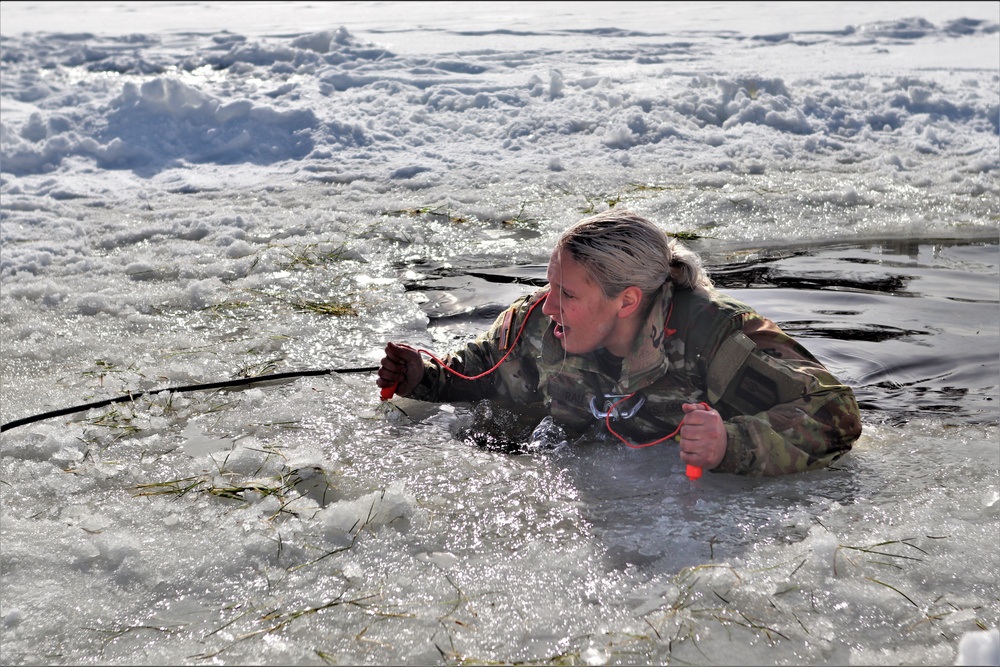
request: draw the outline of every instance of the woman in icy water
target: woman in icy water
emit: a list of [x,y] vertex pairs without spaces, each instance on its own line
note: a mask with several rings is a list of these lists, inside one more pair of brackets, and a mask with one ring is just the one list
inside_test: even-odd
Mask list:
[[743,475],[777,475],[825,467],[848,451],[861,433],[860,413],[853,393],[796,341],[750,307],[715,290],[698,257],[651,222],[628,211],[613,209],[580,221],[561,236],[546,267],[549,286],[520,299],[501,314],[487,332],[442,360],[446,366],[422,358],[415,348],[388,342],[376,382],[383,391],[422,401],[476,401],[487,398],[553,420],[575,436],[592,427],[603,429],[633,447],[649,446],[679,436],[680,459],[689,466]]

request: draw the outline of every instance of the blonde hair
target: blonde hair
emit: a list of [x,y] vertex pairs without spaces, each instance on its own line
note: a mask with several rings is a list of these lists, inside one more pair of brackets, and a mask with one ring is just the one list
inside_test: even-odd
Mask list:
[[627,210],[610,209],[604,212],[581,220],[567,230],[556,243],[555,250],[567,250],[574,260],[584,267],[609,299],[618,295],[627,287],[636,285],[642,292],[645,301],[669,281],[679,288],[712,290],[712,282],[703,268],[700,257],[675,239],[668,237],[666,233],[649,220]]

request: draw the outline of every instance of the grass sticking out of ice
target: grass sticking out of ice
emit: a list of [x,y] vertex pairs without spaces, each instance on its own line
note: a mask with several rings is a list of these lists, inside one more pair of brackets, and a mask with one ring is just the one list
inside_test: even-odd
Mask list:
[[250,302],[238,300],[227,300],[220,303],[207,307],[205,310],[219,317],[236,317],[243,312],[246,312],[251,306]]
[[526,209],[528,205],[528,202],[521,202],[518,213],[509,218],[505,218],[502,222],[503,225],[508,226],[531,225],[537,223],[536,219],[531,217],[526,214]]
[[[914,538],[908,538],[901,540],[894,540],[881,542],[865,547],[845,545],[839,545],[834,555],[833,572],[835,576],[838,574],[837,563],[837,555],[842,550],[850,550],[862,553],[906,560],[920,561],[924,559],[918,557],[892,553],[881,549],[881,547],[886,547],[894,545],[902,545],[916,550],[926,555],[926,551],[911,543]],[[901,569],[896,563],[877,560],[870,560],[867,562],[883,565],[887,565]],[[852,560],[848,559],[848,561],[854,564]]]
[[427,216],[443,218],[452,223],[464,223],[469,221],[469,217],[457,214],[454,210],[443,205],[435,206],[423,206],[382,212],[382,215],[394,217],[423,217]]
[[342,242],[338,244],[326,243],[311,243],[300,246],[276,246],[285,254],[285,258],[281,265],[284,269],[291,269],[295,268],[310,269],[321,268],[333,263],[343,261],[347,255],[346,243]]
[[282,256],[277,263],[283,270],[324,268],[331,264],[338,263],[353,257],[345,241],[325,241],[296,245],[291,245],[271,243],[262,251],[257,253],[249,268],[249,272],[253,271],[261,261],[263,253],[269,250],[275,250]]
[[[359,314],[357,307],[351,302],[345,299],[310,299],[299,296],[293,296],[277,292],[261,290],[247,290],[254,295],[260,297],[267,302],[272,303],[276,302],[284,304],[299,312],[310,313],[323,316],[342,317],[353,317]],[[215,308],[209,308],[214,314],[224,314]],[[249,311],[248,316],[256,313]]]
[[[221,654],[239,643],[262,636],[272,635],[286,629],[291,623],[300,618],[341,606],[355,606],[362,609],[365,613],[376,616],[399,616],[399,615],[382,612],[367,603],[378,596],[374,593],[350,598],[345,597],[346,590],[332,600],[320,605],[288,611],[274,610],[261,615],[257,620],[268,625],[266,627],[248,632],[237,637],[227,644],[217,650],[207,653],[194,655],[188,657],[198,660],[209,660]],[[211,634],[215,634],[223,628],[219,628]],[[240,618],[248,615],[243,613]]]
[[94,361],[95,369],[82,372],[83,377],[97,377],[102,387],[105,378],[111,375],[115,375],[122,374],[127,372],[136,374],[142,377],[139,373],[135,365],[131,364],[124,368],[119,366],[112,362],[102,359],[97,359]]
[[238,369],[234,376],[236,378],[252,378],[264,376],[274,373],[278,368],[283,359],[278,358],[263,361],[253,362],[245,364]]
[[301,312],[309,312],[320,315],[337,317],[350,316],[358,316],[358,311],[353,305],[333,300],[329,301],[319,301],[303,299],[299,299],[291,302],[292,307]]
[[[209,473],[170,480],[135,485],[131,490],[136,497],[171,497],[179,499],[190,494],[202,494],[206,496],[247,503],[255,502],[263,498],[273,496],[280,502],[276,512],[268,518],[272,519],[282,513],[297,514],[288,506],[305,495],[299,489],[316,475],[303,475],[303,470],[283,468],[278,474],[260,477],[241,475],[222,469],[216,474]],[[328,483],[324,483],[327,491],[331,488]]]

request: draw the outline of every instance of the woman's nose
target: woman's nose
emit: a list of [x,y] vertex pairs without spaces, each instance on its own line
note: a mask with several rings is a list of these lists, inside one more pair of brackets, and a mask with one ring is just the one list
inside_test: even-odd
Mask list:
[[542,313],[550,318],[559,313],[558,301],[551,292],[547,296],[544,303],[542,305]]

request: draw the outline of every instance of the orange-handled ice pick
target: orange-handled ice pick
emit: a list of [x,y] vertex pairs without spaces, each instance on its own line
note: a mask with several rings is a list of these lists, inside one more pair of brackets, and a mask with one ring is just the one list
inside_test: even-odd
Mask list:
[[[688,464],[685,473],[687,478],[693,481],[701,478],[703,472],[702,468]],[[704,402],[699,403],[700,409],[709,410],[710,406]]]
[[389,386],[381,388],[380,393],[380,397],[383,402],[390,399],[394,396],[398,383]]

